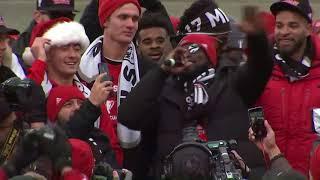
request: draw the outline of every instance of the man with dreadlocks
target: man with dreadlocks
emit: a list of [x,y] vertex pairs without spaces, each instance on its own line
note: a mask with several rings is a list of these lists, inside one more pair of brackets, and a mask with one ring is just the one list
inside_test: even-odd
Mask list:
[[[171,52],[164,63],[146,74],[119,107],[118,120],[130,128],[139,130],[148,129],[152,134],[147,135],[148,139],[152,136],[156,144],[154,164],[156,172],[156,179],[160,177],[165,157],[179,144],[183,141],[182,129],[190,125],[196,128],[198,134],[202,140],[222,140],[237,139],[239,143],[239,152],[246,157],[255,156],[253,145],[252,152],[248,152],[247,128],[248,124],[247,111],[248,106],[254,103],[263,90],[270,75],[273,63],[271,58],[267,39],[262,29],[256,19],[244,23],[243,30],[248,34],[248,46],[250,50],[248,63],[235,70],[227,66],[219,66],[219,49],[224,41],[224,37],[230,30],[228,17],[211,0],[205,1],[201,0],[193,4],[190,9],[186,10],[179,29],[179,33],[185,36],[178,42],[178,47]],[[202,170],[190,172],[197,177],[207,173]],[[194,7],[204,10],[199,14],[192,14]],[[200,164],[190,159],[192,169],[193,165]],[[187,158],[192,156],[181,156]]]

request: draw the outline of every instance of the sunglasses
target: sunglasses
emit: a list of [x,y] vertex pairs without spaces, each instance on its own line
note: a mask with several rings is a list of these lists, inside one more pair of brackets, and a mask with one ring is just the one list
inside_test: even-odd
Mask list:
[[187,48],[187,49],[190,54],[194,54],[198,52],[200,48],[201,48],[199,44],[197,44],[193,43],[195,44],[190,44]]

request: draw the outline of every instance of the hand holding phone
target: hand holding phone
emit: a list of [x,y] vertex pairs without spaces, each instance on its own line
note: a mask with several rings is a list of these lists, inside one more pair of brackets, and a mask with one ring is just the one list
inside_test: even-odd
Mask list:
[[263,139],[267,135],[267,131],[265,126],[264,123],[265,119],[264,117],[263,108],[261,107],[254,107],[256,108],[252,108],[248,109],[248,113],[250,121],[250,125],[255,135],[255,138],[259,139]]

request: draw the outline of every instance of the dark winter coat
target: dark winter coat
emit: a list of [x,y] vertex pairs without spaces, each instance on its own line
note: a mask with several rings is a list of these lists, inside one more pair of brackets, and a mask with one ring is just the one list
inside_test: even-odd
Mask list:
[[[247,162],[249,166],[257,166],[261,165],[256,159],[260,159],[258,151],[254,146],[250,145],[247,139],[247,133],[249,125],[248,121],[247,112],[248,107],[253,104],[263,90],[271,73],[273,64],[267,39],[264,34],[256,34],[248,37],[248,44],[250,51],[248,63],[238,68],[227,64],[219,65],[216,75],[208,91],[210,98],[207,108],[208,126],[206,130],[208,135],[208,140],[225,140],[234,139],[238,140],[239,146],[239,152]],[[175,146],[182,142],[182,131],[185,111],[186,107],[185,98],[185,94],[182,86],[171,76],[169,76],[159,68],[157,68],[147,74],[131,92],[119,107],[118,121],[123,124],[132,129],[145,130],[152,132],[151,134],[144,134],[142,138],[147,137],[156,141],[156,149],[155,160],[157,164],[157,171],[161,166],[161,160],[172,151]],[[143,156],[135,158],[145,159],[147,157]]]
[[101,114],[101,108],[94,106],[89,100],[85,100],[78,111],[72,116],[68,122],[64,127],[66,131],[69,138],[75,138],[80,139],[86,141],[90,145],[97,163],[101,162],[101,161],[109,163],[113,168],[118,168],[119,166],[116,160],[114,151],[112,149],[109,138],[104,134],[101,130],[94,127],[94,122],[98,119]]
[[314,35],[311,37],[309,42],[312,44],[313,52],[311,59],[312,63],[308,75],[301,80],[290,82],[285,74],[279,65],[275,65],[272,72],[272,76],[266,86],[265,90],[257,102],[258,105],[263,106],[265,116],[275,132],[276,138],[276,142],[280,149],[294,169],[295,169],[307,176],[309,172],[309,168],[310,152],[312,148],[312,143],[317,139],[317,132],[315,132],[316,124],[319,124],[318,119],[313,117],[313,110],[320,107],[320,91],[319,87],[320,79],[320,39]]

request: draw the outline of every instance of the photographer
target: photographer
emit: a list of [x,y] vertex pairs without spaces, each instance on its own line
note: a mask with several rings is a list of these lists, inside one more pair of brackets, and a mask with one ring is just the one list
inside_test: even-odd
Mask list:
[[21,79],[17,77],[13,77],[8,79],[0,85],[0,96],[4,96],[7,100],[12,111],[16,112],[21,115],[21,120],[26,123],[32,128],[38,128],[43,127],[46,122],[45,98],[44,92],[41,87],[35,84],[35,82],[30,79],[25,79],[21,80]]
[[46,121],[46,116],[44,103],[45,101],[44,94],[40,86],[37,86],[34,82],[29,79],[22,80],[18,77],[14,77],[7,80],[0,85],[1,112],[0,122],[1,126],[1,160],[0,164],[2,164],[9,159],[13,152],[21,137],[25,132],[26,128],[39,128],[43,126]]
[[[84,175],[76,170],[72,169],[71,158],[71,149],[70,145],[67,140],[67,138],[61,130],[57,128],[52,129],[45,127],[38,130],[34,130],[25,134],[22,138],[17,148],[11,158],[11,159],[1,166],[0,171],[0,179],[4,180],[21,174],[23,169],[35,161],[38,157],[42,155],[47,156],[51,160],[53,169],[55,173],[54,177],[46,177],[48,178],[69,180],[80,179],[89,179]],[[28,172],[26,176],[39,176],[36,173]]]

